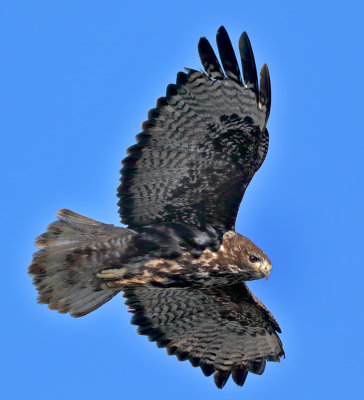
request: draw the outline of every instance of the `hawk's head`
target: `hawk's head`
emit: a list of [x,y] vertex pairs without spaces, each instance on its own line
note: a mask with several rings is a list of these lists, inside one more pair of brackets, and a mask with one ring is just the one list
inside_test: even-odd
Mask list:
[[235,265],[244,274],[246,274],[246,280],[252,280],[259,279],[264,277],[268,280],[272,266],[271,262],[265,253],[260,249],[250,240],[246,237],[234,231],[229,231],[224,234],[222,245],[218,251],[219,255],[227,262],[227,260],[231,266],[233,261]]

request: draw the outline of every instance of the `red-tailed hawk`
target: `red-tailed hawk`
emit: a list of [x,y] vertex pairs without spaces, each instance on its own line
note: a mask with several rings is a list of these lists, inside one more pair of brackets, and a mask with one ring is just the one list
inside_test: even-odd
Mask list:
[[270,276],[271,264],[269,258],[247,238],[235,232],[235,220],[241,200],[250,181],[265,159],[268,147],[267,123],[271,99],[269,72],[265,63],[261,69],[259,87],[253,53],[246,32],[241,35],[239,46],[242,64],[243,82],[233,48],[225,30],[222,26],[216,36],[222,67],[206,38],[201,38],[198,46],[200,57],[206,73],[190,69],[177,75],[177,82],[168,86],[166,96],[158,99],[156,108],[151,110],[135,145],[128,149],[128,155],[123,161],[122,175],[118,193],[121,218],[127,229],[104,224],[66,210],[59,210],[57,221],[49,225],[47,232],[36,239],[37,251],[29,268],[39,293],[39,303],[48,303],[50,308],[79,317],[88,314],[122,291],[133,314],[132,323],[140,326],[137,330],[182,360],[188,359],[193,366],[199,366],[205,375],[213,374],[217,387],[222,388],[231,374],[237,385],[243,385],[249,371],[260,375],[267,361],[278,361],[284,354],[277,332],[281,331],[273,316],[249,290],[244,282]]

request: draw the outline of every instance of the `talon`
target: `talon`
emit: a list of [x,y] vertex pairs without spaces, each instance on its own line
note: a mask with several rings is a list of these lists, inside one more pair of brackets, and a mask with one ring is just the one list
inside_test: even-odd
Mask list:
[[103,270],[96,275],[98,279],[118,279],[123,277],[127,269],[128,268],[120,268],[114,269],[116,268],[112,269],[109,269]]

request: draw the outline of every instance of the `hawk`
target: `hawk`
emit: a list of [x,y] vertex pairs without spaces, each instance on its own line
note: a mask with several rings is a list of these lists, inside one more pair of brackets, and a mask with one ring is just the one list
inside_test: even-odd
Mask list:
[[217,44],[221,65],[207,39],[200,38],[198,50],[205,72],[190,69],[178,73],[176,84],[168,85],[166,96],[158,99],[156,107],[150,111],[134,146],[129,148],[121,170],[121,182],[118,192],[121,221],[127,228],[104,224],[64,209],[57,213],[58,220],[49,225],[46,232],[35,240],[40,250],[34,254],[29,270],[39,294],[38,302],[48,304],[49,308],[80,318],[101,306],[121,291],[133,315],[131,323],[138,325],[138,331],[181,360],[189,360],[193,366],[199,366],[206,376],[213,374],[216,386],[222,389],[231,374],[236,384],[243,385],[248,373],[262,374],[267,361],[279,361],[284,354],[279,336],[280,327],[270,312],[248,289],[246,281],[269,277],[272,265],[267,255],[248,239],[235,231],[235,222],[240,203],[248,184],[265,159],[268,147],[268,132],[266,126],[271,106],[271,92],[268,68],[265,63],[261,69],[259,86],[253,52],[247,35],[244,31],[239,40],[243,80],[230,40],[224,27],[217,31]]

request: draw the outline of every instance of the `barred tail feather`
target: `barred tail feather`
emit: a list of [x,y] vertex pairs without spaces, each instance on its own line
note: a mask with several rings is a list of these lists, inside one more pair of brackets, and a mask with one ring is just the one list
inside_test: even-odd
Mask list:
[[120,256],[134,233],[133,231],[101,223],[74,213],[68,210],[62,209],[57,214],[58,220],[50,224],[45,233],[36,238],[36,246],[41,249],[33,255],[33,260],[29,268],[29,272],[33,277],[33,281],[39,293],[38,302],[48,304],[50,309],[58,310],[61,314],[69,312],[73,317],[81,317],[95,310],[115,296],[120,291],[108,289],[103,290],[96,276],[99,271],[111,263],[120,262]]

